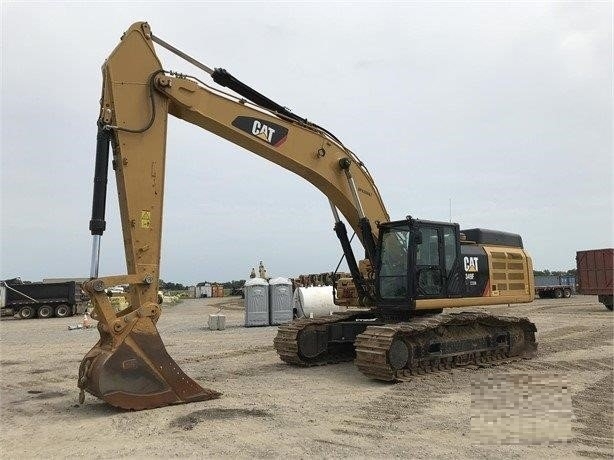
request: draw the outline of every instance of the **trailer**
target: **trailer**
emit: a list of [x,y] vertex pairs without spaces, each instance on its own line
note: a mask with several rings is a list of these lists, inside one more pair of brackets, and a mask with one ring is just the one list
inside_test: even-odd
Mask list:
[[613,264],[614,258],[614,249],[609,248],[605,249],[598,249],[578,251],[576,255],[576,259],[578,278],[578,291],[580,294],[593,295],[597,295],[599,302],[603,303],[606,308],[611,311],[613,310],[613,294],[614,288],[613,284],[614,272]]
[[0,316],[12,316],[17,315],[22,319],[60,317],[66,317],[83,313],[86,308],[85,302],[80,302],[81,298],[79,294],[77,285],[74,281],[53,283],[22,283],[16,279],[4,281],[0,281],[1,290],[0,295]]
[[558,299],[571,297],[576,291],[575,285],[576,283],[576,277],[572,275],[537,275],[535,278],[535,294],[541,298],[554,298]]

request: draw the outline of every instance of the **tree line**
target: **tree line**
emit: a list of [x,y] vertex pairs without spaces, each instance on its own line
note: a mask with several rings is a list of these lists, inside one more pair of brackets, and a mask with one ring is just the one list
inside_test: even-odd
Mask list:
[[[167,290],[187,290],[189,286],[184,285],[180,283],[170,282],[166,282],[160,278],[159,283],[160,289]],[[245,280],[231,280],[233,281],[221,282],[213,282],[210,284],[218,284],[222,285],[226,289],[238,289],[242,288],[245,283]],[[205,282],[201,282],[196,285],[198,286],[202,286],[206,284]]]
[[552,271],[547,269],[543,270],[534,270],[534,276],[552,276],[550,275],[556,276],[567,275],[576,276],[577,274],[577,269],[573,268],[575,269],[570,269],[566,271],[564,271],[558,270],[560,271],[554,270]]

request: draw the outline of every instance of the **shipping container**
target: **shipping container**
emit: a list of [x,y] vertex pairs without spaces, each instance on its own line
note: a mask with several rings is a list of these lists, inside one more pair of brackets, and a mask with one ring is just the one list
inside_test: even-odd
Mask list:
[[224,295],[224,290],[222,285],[220,284],[212,284],[211,287],[212,292],[211,296],[214,297],[223,297]]
[[578,251],[576,255],[578,286],[578,292],[587,295],[597,295],[600,302],[604,304],[609,310],[613,311],[613,302],[614,248],[607,248],[605,249],[599,249]]
[[208,298],[213,297],[213,293],[212,286],[210,283],[206,283],[203,285],[197,285],[195,288],[195,297],[198,298]]

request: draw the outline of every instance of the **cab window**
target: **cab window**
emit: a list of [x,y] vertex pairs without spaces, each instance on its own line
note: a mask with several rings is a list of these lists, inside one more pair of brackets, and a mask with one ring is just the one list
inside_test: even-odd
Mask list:
[[454,228],[450,227],[443,227],[444,250],[445,268],[447,273],[450,274],[457,257],[456,250],[456,236],[454,230]]
[[379,292],[381,297],[387,299],[402,299],[407,298],[408,252],[410,237],[410,232],[408,227],[397,227],[383,230],[379,272]]

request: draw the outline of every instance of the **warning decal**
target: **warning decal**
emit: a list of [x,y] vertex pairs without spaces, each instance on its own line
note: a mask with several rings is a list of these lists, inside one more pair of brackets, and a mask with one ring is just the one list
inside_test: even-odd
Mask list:
[[147,229],[151,227],[151,211],[143,210],[141,212],[140,224],[141,228],[147,228]]

